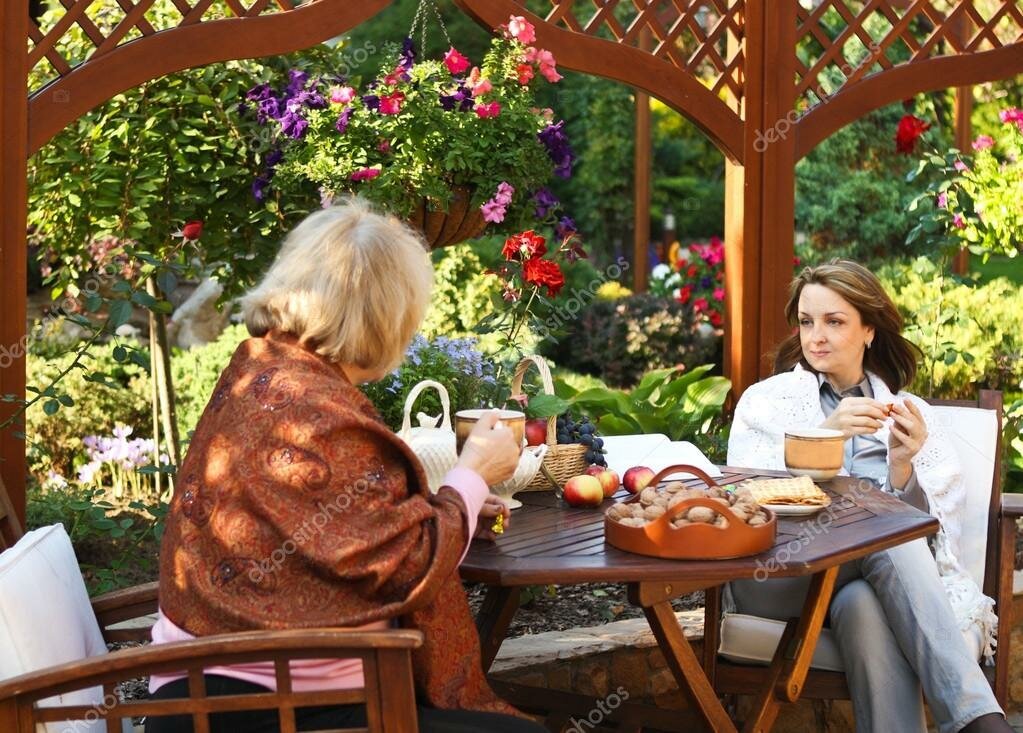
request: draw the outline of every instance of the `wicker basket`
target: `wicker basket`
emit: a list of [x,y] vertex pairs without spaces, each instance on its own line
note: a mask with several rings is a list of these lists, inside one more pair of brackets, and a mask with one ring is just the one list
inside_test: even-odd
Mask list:
[[[521,490],[528,491],[550,490],[561,487],[569,479],[584,472],[587,467],[585,456],[587,446],[579,444],[557,444],[556,435],[556,417],[552,416],[548,418],[546,437],[547,451],[542,464],[543,468],[558,482],[558,487],[553,486],[542,470]],[[523,358],[517,366],[511,385],[512,396],[521,394],[523,376],[531,365],[535,365],[540,375],[544,394],[554,394],[553,382],[550,371],[545,361],[537,355],[531,355]]]

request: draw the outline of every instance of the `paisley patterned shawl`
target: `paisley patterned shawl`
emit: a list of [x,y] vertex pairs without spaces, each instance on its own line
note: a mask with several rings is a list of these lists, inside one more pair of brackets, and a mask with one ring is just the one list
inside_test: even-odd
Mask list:
[[437,707],[513,713],[488,687],[480,665],[479,641],[456,569],[467,540],[464,504],[456,491],[443,486],[435,497],[429,493],[424,471],[408,448],[386,427],[373,406],[336,366],[299,344],[293,336],[273,332],[242,343],[225,369],[198,424],[180,470],[161,547],[160,606],[170,621],[195,636],[259,629],[348,627],[395,618],[424,632],[425,644],[414,656],[416,683],[428,703]]

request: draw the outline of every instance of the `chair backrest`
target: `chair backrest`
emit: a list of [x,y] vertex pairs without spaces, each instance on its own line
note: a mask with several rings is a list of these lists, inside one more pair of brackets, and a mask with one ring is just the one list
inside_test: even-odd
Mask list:
[[972,401],[929,400],[941,424],[950,437],[960,459],[966,490],[966,504],[961,536],[960,559],[966,569],[987,595],[993,597],[997,567],[995,560],[997,519],[1001,490],[1001,450],[1002,392],[993,390],[981,390],[979,400]]
[[22,529],[14,510],[1,476],[0,479],[0,552],[16,544],[23,534]]

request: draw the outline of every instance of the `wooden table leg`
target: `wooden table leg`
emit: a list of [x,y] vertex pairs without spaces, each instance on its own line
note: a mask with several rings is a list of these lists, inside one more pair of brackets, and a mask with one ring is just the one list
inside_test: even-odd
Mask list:
[[797,702],[801,693],[832,596],[840,566],[834,566],[814,575],[799,619],[790,620],[775,652],[765,684],[744,728],[744,733],[764,733],[770,730],[777,716],[781,702]]
[[714,733],[732,733],[737,730],[721,704],[701,665],[678,622],[670,602],[662,601],[643,608],[645,615],[668,665],[675,677],[680,689],[684,691],[707,725]]
[[481,646],[482,666],[484,673],[488,672],[502,644],[513,617],[518,608],[520,591],[519,587],[507,587],[490,585],[476,619]]

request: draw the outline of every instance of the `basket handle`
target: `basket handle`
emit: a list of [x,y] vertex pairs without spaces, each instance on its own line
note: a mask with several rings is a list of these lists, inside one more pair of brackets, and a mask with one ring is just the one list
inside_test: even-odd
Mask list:
[[[512,397],[521,394],[522,383],[524,375],[531,365],[535,365],[540,375],[544,394],[555,395],[551,372],[545,360],[538,355],[526,355],[517,365],[511,384],[511,391]],[[546,444],[552,447],[556,445],[556,416],[551,416],[547,419]]]
[[442,384],[433,380],[423,380],[413,387],[405,401],[402,426],[399,435],[406,436],[411,432],[411,421],[410,412],[416,400],[423,390],[431,387],[436,389],[440,396],[442,407],[442,420],[441,429],[451,431],[450,408],[450,402],[448,392]]
[[693,465],[687,464],[678,464],[666,467],[656,474],[651,480],[648,485],[655,486],[665,478],[676,473],[689,473],[694,475],[705,483],[707,488],[720,488],[716,481],[701,469]]

